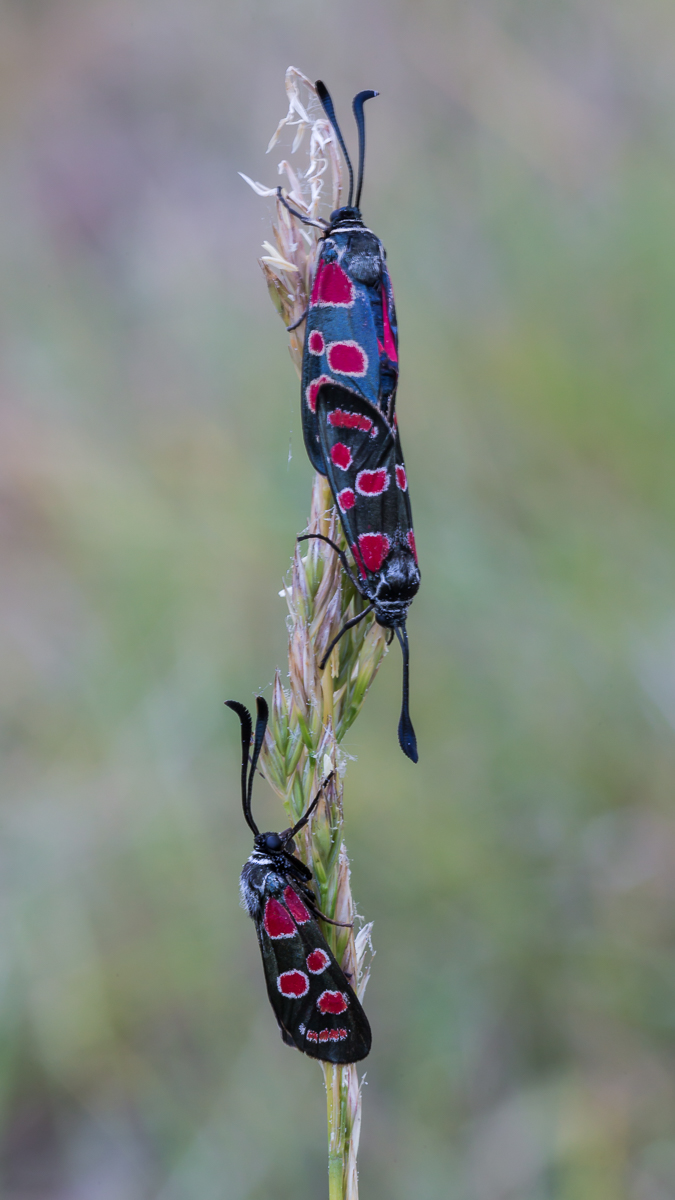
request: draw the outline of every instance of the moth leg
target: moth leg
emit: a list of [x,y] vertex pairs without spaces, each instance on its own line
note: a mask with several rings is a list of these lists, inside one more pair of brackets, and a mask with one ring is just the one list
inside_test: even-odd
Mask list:
[[289,332],[294,330],[298,328],[306,318],[310,307],[306,307],[300,317],[293,323],[286,327],[286,331]]
[[310,225],[317,227],[323,230],[329,228],[329,224],[321,219],[317,221],[306,217],[301,213],[290,205],[283,195],[281,187],[277,187],[277,197],[283,205],[291,214],[304,223]]
[[386,641],[387,646],[391,645],[394,639],[395,633],[393,627],[389,632],[387,636]]
[[314,908],[314,915],[316,916],[326,923],[343,928],[353,928],[353,923],[345,923],[329,918],[317,908]]
[[297,541],[302,541],[314,538],[322,540],[331,546],[338,556],[345,572],[359,594],[363,595],[361,588],[354,576],[343,551],[329,538],[322,534],[308,534],[298,536]]
[[328,917],[320,911],[316,903],[316,898],[310,888],[306,887],[302,887],[303,898],[314,916],[329,924],[345,928],[353,928],[353,923],[342,923]]
[[312,813],[316,807],[325,789],[333,778],[335,772],[331,771],[329,775],[323,781],[315,797],[304,814],[296,824],[290,831],[290,841],[307,822]]
[[372,603],[345,624],[330,644],[320,664],[320,669],[323,670],[328,659],[334,647],[346,632],[360,622],[366,615],[373,610],[374,605]]

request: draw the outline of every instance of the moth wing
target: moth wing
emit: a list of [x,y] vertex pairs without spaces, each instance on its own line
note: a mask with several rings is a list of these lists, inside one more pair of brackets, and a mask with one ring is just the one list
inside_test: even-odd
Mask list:
[[297,1045],[294,1039],[284,1027],[279,1019],[278,1015],[275,1013],[281,1037],[285,1045],[295,1049],[301,1049],[301,1047]]
[[394,415],[398,374],[398,328],[395,304],[390,275],[385,265],[383,270],[381,291],[382,303],[382,337],[378,341],[380,353],[380,392],[377,405],[391,423]]
[[338,1063],[356,1062],[367,1056],[371,1045],[370,1027],[362,1007],[299,892],[289,882],[281,896],[267,898],[261,918],[256,924],[269,998],[285,1042],[320,1060]]
[[320,440],[328,478],[355,561],[363,578],[375,577],[395,544],[407,543],[411,549],[412,519],[405,472],[397,429],[388,422],[377,408],[346,388],[327,383],[321,387],[317,402]]
[[[392,284],[390,275],[388,269],[383,269],[382,282],[383,304],[386,313],[386,319],[385,323],[388,322],[391,334],[395,356],[390,353],[390,357],[396,362],[398,361],[398,330],[396,310]],[[386,330],[384,344],[386,348]]]
[[368,1020],[361,1004],[314,920],[311,925],[300,926],[299,930],[306,954],[305,961],[312,980],[309,995],[312,1002],[302,1020],[301,1049],[310,1056],[336,1063],[348,1063],[363,1060],[370,1052],[372,1036]]
[[400,526],[404,531],[408,543],[413,551],[415,562],[417,562],[411,505],[408,487],[407,473],[403,457],[398,426],[398,422],[394,418],[396,448],[395,453],[395,467],[398,489],[399,520]]
[[351,277],[336,261],[330,260],[322,254],[318,260],[307,317],[302,368],[302,421],[306,448],[313,466],[322,474],[327,474],[322,453],[316,404],[319,390],[324,382],[346,386],[388,415],[393,415],[394,399],[398,377],[398,331],[390,277],[385,267],[381,282],[368,286]]

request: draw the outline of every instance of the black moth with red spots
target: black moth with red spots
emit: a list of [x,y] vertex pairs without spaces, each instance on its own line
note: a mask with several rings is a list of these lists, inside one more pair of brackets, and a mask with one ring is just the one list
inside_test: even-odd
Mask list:
[[418,761],[417,743],[408,708],[409,674],[406,622],[407,611],[419,587],[420,579],[406,474],[396,422],[390,423],[380,411],[366,400],[340,386],[325,383],[320,390],[317,402],[320,440],[328,478],[355,565],[353,571],[340,548],[323,535],[310,535],[329,542],[340,556],[343,567],[358,591],[370,603],[346,624],[329,647],[322,663],[323,668],[332,649],[343,633],[373,611],[378,624],[396,632],[403,654],[403,696],[398,732],[401,749],[414,762]]
[[317,81],[317,92],[342,148],[349,171],[350,185],[347,205],[332,211],[329,222],[318,222],[323,228],[307,311],[302,373],[302,417],[305,446],[315,469],[326,474],[320,442],[317,400],[322,385],[327,382],[341,383],[378,406],[382,412],[388,413],[393,404],[398,377],[397,320],[392,286],[382,242],[363,222],[359,206],[363,177],[365,142],[364,103],[378,94],[373,91],[360,92],[353,100],[353,109],[359,133],[359,173],[354,206],[352,202],[354,186],[352,166],[336,119],[330,96],[322,82]]
[[355,565],[354,572],[337,546],[344,568],[369,605],[343,628],[339,636],[373,610],[378,624],[395,632],[403,651],[403,700],[398,732],[401,749],[414,762],[418,761],[417,741],[408,710],[409,671],[406,615],[420,581],[406,477],[395,414],[398,373],[398,333],[392,286],[382,242],[364,225],[359,208],[365,148],[364,102],[378,93],[360,92],[352,104],[359,132],[359,174],[355,203],[352,207],[353,171],[328,91],[319,80],[316,90],[344,153],[350,176],[348,205],[333,212],[323,235],[307,314],[302,383],[302,415],[305,444],[314,468],[328,477]]
[[321,932],[316,899],[309,885],[313,874],[292,852],[293,838],[308,821],[322,794],[321,789],[297,825],[283,832],[260,833],[251,815],[252,784],[268,720],[268,703],[259,696],[253,750],[248,764],[253,722],[247,708],[235,701],[225,702],[240,717],[242,737],[241,791],[244,816],[254,835],[254,850],[241,872],[240,887],[243,904],[256,925],[268,993],[284,1042],[315,1058],[332,1063],[352,1063],[367,1057],[371,1047],[371,1031],[365,1012]]

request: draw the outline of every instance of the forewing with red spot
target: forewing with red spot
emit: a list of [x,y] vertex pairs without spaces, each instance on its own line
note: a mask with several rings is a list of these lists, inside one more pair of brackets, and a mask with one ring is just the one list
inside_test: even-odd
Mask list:
[[396,424],[391,425],[375,406],[348,389],[324,381],[318,392],[316,409],[319,420],[320,438],[329,481],[339,510],[346,536],[362,579],[366,581],[378,575],[392,550],[404,548],[416,557],[406,473]]
[[266,896],[256,926],[263,962],[268,994],[285,1042],[318,1059],[336,1063],[356,1062],[367,1056],[371,1045],[371,1031],[364,1011],[351,986],[332,953],[306,900],[290,882],[284,888]]
[[[381,242],[372,232],[335,232],[323,242],[314,278],[306,322],[302,377],[302,416],[305,441],[310,459],[317,470],[326,475],[316,412],[316,398],[322,380],[345,384],[392,420],[398,374],[398,333],[392,286]],[[364,274],[353,267],[356,258],[365,252],[375,267],[366,283]]]
[[364,1011],[344,973],[337,962],[321,933],[317,923],[312,926],[307,925],[299,928],[304,954],[304,968],[310,980],[309,991],[303,1002],[306,1006],[298,1028],[300,1040],[295,1033],[296,1044],[309,1055],[333,1062],[345,1062],[358,1061],[369,1053],[371,1042],[371,1031]]

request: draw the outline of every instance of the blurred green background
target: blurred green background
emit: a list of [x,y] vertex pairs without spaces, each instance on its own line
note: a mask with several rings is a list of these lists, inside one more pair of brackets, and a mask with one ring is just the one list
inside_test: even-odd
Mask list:
[[[2,0],[0,7],[0,483],[3,763],[0,977],[0,1193],[5,1200],[294,1200],[326,1194],[323,1084],[317,1066],[282,1046],[266,999],[254,931],[238,904],[238,872],[251,847],[238,802],[238,725],[221,704],[228,696],[250,701],[285,660],[285,607],[277,592],[308,510],[311,474],[301,440],[297,379],[256,262],[270,210],[238,177],[237,170],[274,185],[277,156],[263,151],[286,106],[282,79],[289,63],[329,84],[353,144],[348,105],[356,90],[374,86],[363,213],[387,245],[402,331],[399,404],[424,582],[409,619],[417,768],[396,747],[401,657],[393,650],[348,741],[347,828],[356,896],[378,950],[366,1003],[375,1037],[367,1067],[361,1159],[361,1200],[671,1200],[675,1192],[675,740],[675,8],[663,0],[452,0],[247,0]],[[256,802],[262,828],[284,825],[272,791],[259,784]]]

